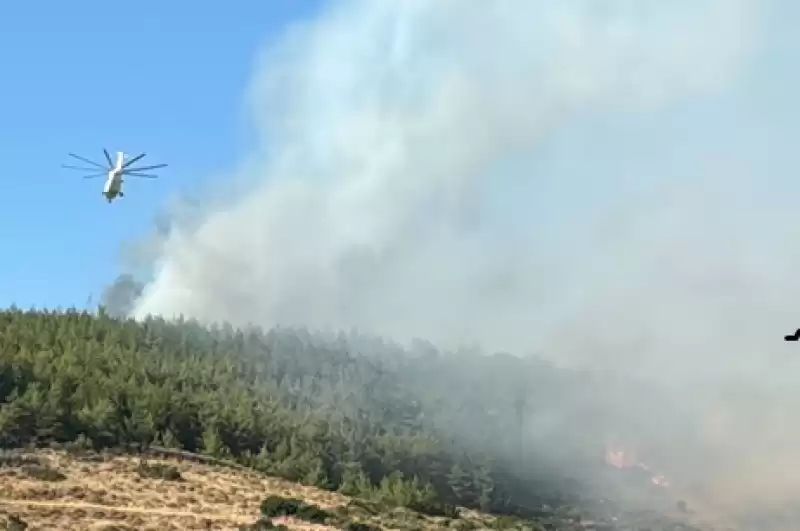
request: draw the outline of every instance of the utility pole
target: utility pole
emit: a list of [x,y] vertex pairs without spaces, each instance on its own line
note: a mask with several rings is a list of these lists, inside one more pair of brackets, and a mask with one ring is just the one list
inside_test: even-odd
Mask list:
[[524,428],[525,420],[525,415],[527,403],[527,399],[525,395],[523,386],[518,386],[517,397],[514,402],[514,405],[516,412],[518,435],[517,439],[518,447],[517,452],[520,465],[524,470],[525,461],[524,440],[525,432]]

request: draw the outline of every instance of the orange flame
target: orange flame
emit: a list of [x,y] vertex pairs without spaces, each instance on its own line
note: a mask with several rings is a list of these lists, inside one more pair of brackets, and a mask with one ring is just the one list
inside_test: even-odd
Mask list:
[[[637,460],[635,453],[626,451],[618,447],[607,447],[605,454],[605,463],[616,468],[623,469],[636,467],[648,472],[653,473],[648,465]],[[659,474],[655,474],[651,476],[651,484],[661,487],[668,487],[669,483],[663,475]]]

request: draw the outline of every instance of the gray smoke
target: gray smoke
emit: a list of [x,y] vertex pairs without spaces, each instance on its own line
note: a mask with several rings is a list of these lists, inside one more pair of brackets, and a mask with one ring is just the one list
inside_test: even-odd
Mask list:
[[[476,342],[492,349],[544,352],[558,362],[650,377],[669,389],[677,404],[702,418],[696,437],[709,452],[698,457],[676,442],[670,460],[691,468],[713,454],[718,460],[702,469],[712,475],[719,500],[798,499],[799,480],[776,471],[800,464],[800,430],[791,419],[800,398],[792,382],[800,355],[782,343],[782,336],[800,326],[794,302],[799,294],[800,239],[795,229],[798,155],[794,155],[798,109],[792,97],[800,83],[786,71],[787,58],[800,51],[791,20],[792,4],[778,0],[643,0],[487,2],[401,0],[380,1],[338,1],[311,23],[297,26],[265,51],[247,97],[264,146],[230,182],[247,189],[237,201],[208,207],[199,224],[173,227],[160,243],[155,275],[132,314],[184,315],[203,320],[334,329],[351,327],[404,340],[422,336],[444,346]],[[629,414],[648,417],[647,397],[635,396]]]
[[135,279],[133,275],[125,273],[120,275],[109,285],[105,287],[101,296],[101,303],[108,315],[115,317],[126,317],[134,310],[137,299],[142,295],[145,285],[141,282]]

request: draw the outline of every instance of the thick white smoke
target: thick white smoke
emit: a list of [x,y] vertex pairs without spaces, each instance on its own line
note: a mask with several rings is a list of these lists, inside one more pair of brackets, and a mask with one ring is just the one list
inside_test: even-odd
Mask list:
[[[339,2],[312,24],[294,29],[266,54],[251,92],[266,146],[264,166],[248,177],[250,191],[228,210],[209,212],[200,229],[189,234],[174,232],[165,244],[157,275],[135,313],[183,314],[207,320],[361,329],[402,339],[417,335],[444,343],[477,341],[494,348],[526,349],[539,345],[569,287],[586,281],[587,261],[602,263],[601,257],[572,249],[571,238],[590,235],[580,224],[594,224],[590,210],[631,192],[618,177],[595,174],[590,158],[577,151],[563,154],[582,170],[562,177],[561,190],[547,190],[557,172],[531,162],[549,138],[578,120],[598,114],[647,113],[694,96],[717,93],[734,80],[754,51],[760,24],[759,2],[751,0],[496,2],[419,1]],[[546,223],[544,216],[549,202],[564,208]],[[580,209],[569,204],[586,201],[596,184],[599,196]],[[626,241],[629,255],[640,251]]]
[[[551,1],[361,0],[335,3],[312,23],[294,27],[264,53],[250,92],[251,106],[264,144],[243,173],[231,179],[248,191],[224,208],[209,208],[195,229],[172,228],[162,246],[154,281],[146,289],[133,314],[184,315],[210,321],[359,329],[401,340],[422,336],[444,346],[475,341],[489,348],[542,352],[562,361],[654,374],[675,388],[676,400],[710,418],[699,437],[725,459],[725,488],[776,499],[800,491],[798,480],[774,472],[800,462],[800,429],[779,430],[800,400],[790,381],[798,358],[781,339],[800,325],[794,302],[800,294],[798,233],[792,227],[797,160],[790,148],[798,124],[778,117],[799,114],[783,86],[799,81],[782,76],[780,52],[800,51],[795,36],[780,25],[789,4],[776,0],[565,0]],[[733,397],[717,380],[737,378]],[[758,420],[762,437],[741,436]]]

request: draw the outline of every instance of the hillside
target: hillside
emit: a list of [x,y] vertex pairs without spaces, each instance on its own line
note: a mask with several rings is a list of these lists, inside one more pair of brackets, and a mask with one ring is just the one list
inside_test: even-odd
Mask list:
[[[94,452],[72,447],[68,450],[6,451],[0,458],[0,524],[5,523],[8,529],[67,530],[122,531],[136,530],[161,531],[197,529],[268,529],[264,522],[299,530],[345,529],[353,531],[454,529],[464,531],[481,529],[560,530],[612,529],[569,512],[557,511],[532,521],[462,509],[450,516],[432,516],[401,508],[392,509],[377,503],[291,482],[227,463],[211,463],[197,456],[170,457],[161,452],[151,452],[147,455],[118,452]],[[653,514],[628,515],[640,525],[669,524],[668,520]],[[291,500],[299,500],[305,507],[288,517],[280,508],[291,504]],[[273,509],[267,518],[263,514],[267,505]],[[669,526],[671,530],[693,528]]]
[[[80,448],[163,447],[232,460],[263,475],[366,501],[383,511],[399,506],[437,518],[456,518],[458,507],[521,517],[530,521],[551,522],[551,529],[583,528],[582,522],[601,520],[623,527],[627,513],[610,499],[598,500],[588,481],[597,481],[601,461],[588,450],[603,448],[593,439],[608,420],[597,412],[597,425],[580,425],[581,438],[570,437],[570,414],[577,416],[592,404],[563,402],[571,385],[587,386],[586,375],[557,370],[537,360],[463,352],[447,355],[419,342],[410,353],[381,340],[355,335],[328,337],[299,330],[241,331],[226,327],[210,330],[191,323],[171,324],[155,319],[140,323],[74,311],[44,312],[11,309],[0,314],[0,444],[7,448],[60,446],[66,444]],[[119,487],[101,505],[137,506],[147,498],[167,512],[176,493],[153,496],[160,490],[131,479],[131,467],[122,457],[103,472],[67,459],[65,486],[104,477]],[[201,481],[177,484],[198,502],[180,502],[188,510],[201,507],[209,522],[234,514],[256,518],[257,499],[269,493],[261,478],[256,489],[242,475],[235,499],[213,502],[215,491]],[[522,439],[522,424],[533,406],[540,409],[558,398],[565,424],[532,442]],[[195,478],[222,474],[196,468],[185,472]],[[67,503],[71,495],[62,492],[45,495]],[[194,517],[163,513],[173,523]],[[674,500],[661,496],[665,507],[674,507]],[[21,499],[21,493],[4,490],[10,498]],[[665,517],[650,527],[670,525]],[[566,441],[590,441],[581,447]]]
[[[85,453],[78,454],[61,451],[39,451],[6,456],[0,472],[0,514],[23,521],[33,529],[75,530],[80,529],[106,530],[149,529],[161,531],[191,529],[236,529],[253,524],[259,518],[262,501],[270,495],[288,499],[300,499],[323,510],[337,510],[345,524],[359,520],[385,524],[393,517],[389,514],[375,516],[354,509],[350,499],[344,495],[265,476],[250,470],[167,458]],[[292,529],[335,529],[332,525],[308,523],[299,517],[278,517],[271,519],[274,524],[282,523]],[[423,528],[436,528],[441,520],[414,514],[413,521]],[[491,521],[491,517],[476,513],[462,521]]]
[[[250,523],[255,519],[265,492],[292,492],[282,482],[265,480],[249,474],[194,463],[144,460],[123,456],[73,456],[63,452],[42,451],[6,458],[0,473],[0,509],[21,519],[36,529],[101,529],[103,524],[121,526],[126,525],[133,529],[205,529],[223,526],[229,528]],[[174,466],[180,475],[174,480],[148,476],[144,470],[155,469],[155,464]]]

